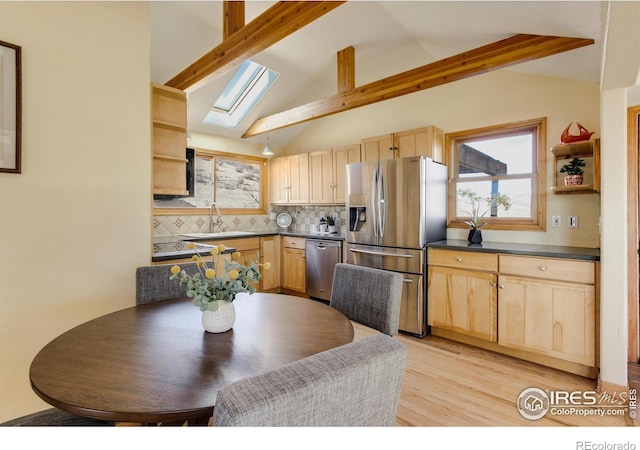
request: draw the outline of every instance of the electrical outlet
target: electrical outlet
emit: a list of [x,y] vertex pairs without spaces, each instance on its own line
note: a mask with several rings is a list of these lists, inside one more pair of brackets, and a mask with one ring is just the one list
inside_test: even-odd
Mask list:
[[571,228],[578,228],[578,216],[569,216],[569,220],[568,227]]
[[561,228],[561,216],[557,216],[555,215],[553,216],[552,217],[552,227],[555,228]]

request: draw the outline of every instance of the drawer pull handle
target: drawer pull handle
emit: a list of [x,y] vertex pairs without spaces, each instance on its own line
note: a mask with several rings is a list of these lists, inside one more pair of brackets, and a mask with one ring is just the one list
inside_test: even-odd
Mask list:
[[546,271],[546,266],[539,266],[539,270],[542,271]]
[[499,285],[500,290],[501,289],[504,289],[506,287],[503,285]]
[[461,257],[457,257],[456,260],[458,262],[462,262],[463,260],[463,258]]
[[496,287],[497,285],[497,283],[493,282],[491,283],[490,284],[491,287]]

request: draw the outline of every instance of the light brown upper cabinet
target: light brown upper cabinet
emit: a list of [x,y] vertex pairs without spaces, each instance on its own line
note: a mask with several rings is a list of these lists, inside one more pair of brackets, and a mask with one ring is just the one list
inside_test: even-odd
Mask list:
[[152,143],[153,165],[153,193],[165,195],[190,195],[186,188],[186,179],[187,105],[186,93],[180,90],[152,83],[151,87],[152,107]]
[[305,204],[309,203],[309,153],[302,153],[288,156],[273,158],[270,162],[270,189],[271,203],[276,204]]
[[336,148],[329,150],[313,152],[309,153],[310,191],[310,204],[341,204],[345,203],[345,189],[346,165],[348,164],[360,162],[360,144],[355,144]]
[[444,163],[443,148],[444,135],[443,131],[434,126],[429,126],[420,128],[363,139],[361,143],[362,147],[362,161],[370,161],[399,158],[414,156],[426,156],[433,159],[435,162]]

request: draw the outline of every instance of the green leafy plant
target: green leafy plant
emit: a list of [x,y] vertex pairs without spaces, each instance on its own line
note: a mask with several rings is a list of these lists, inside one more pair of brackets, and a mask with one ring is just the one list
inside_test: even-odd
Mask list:
[[326,224],[330,226],[334,226],[335,224],[335,219],[333,216],[329,215],[328,214],[325,218],[325,220]]
[[[481,222],[482,218],[489,212],[492,205],[502,206],[507,211],[511,206],[511,201],[508,195],[498,193],[490,197],[483,197],[479,195],[474,191],[469,189],[457,190],[457,195],[468,201],[471,206],[471,211],[464,211],[470,216],[470,220],[463,222],[476,229],[486,225],[486,222]],[[487,206],[485,210],[481,212],[481,208],[483,204]]]
[[577,157],[572,159],[569,163],[562,166],[560,170],[561,173],[567,173],[567,175],[580,175],[584,173],[582,167],[585,167],[585,161]]
[[216,267],[220,267],[219,260],[220,256],[225,249],[225,245],[219,245],[210,249],[212,260],[208,265],[196,248],[199,244],[189,243],[187,248],[196,250],[196,254],[192,258],[199,272],[190,275],[178,265],[172,266],[170,280],[179,280],[181,285],[186,285],[186,294],[201,311],[215,311],[219,308],[217,301],[233,302],[237,294],[245,292],[253,294],[256,290],[252,283],[257,283],[261,277],[259,266],[267,270],[271,267],[269,262],[261,263],[252,262],[247,266],[240,264],[237,260],[241,256],[241,252],[233,252],[231,261],[224,260],[224,271],[216,272]]

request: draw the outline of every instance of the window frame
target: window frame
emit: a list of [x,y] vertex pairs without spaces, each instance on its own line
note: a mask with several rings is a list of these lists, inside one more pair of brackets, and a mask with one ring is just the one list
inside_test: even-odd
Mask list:
[[468,178],[460,178],[458,172],[458,143],[477,138],[496,137],[506,137],[520,132],[524,130],[532,130],[534,141],[532,159],[532,169],[530,175],[524,176],[522,174],[473,177],[477,181],[488,180],[531,179],[531,203],[532,213],[530,218],[490,217],[485,217],[482,222],[486,222],[485,229],[546,231],[546,166],[547,162],[546,153],[546,117],[538,118],[449,133],[445,134],[445,149],[449,170],[447,226],[451,228],[469,228],[469,225],[464,223],[469,218],[465,216],[456,217],[458,183],[472,180]]
[[[260,204],[258,208],[220,208],[222,215],[250,215],[267,214],[268,204],[268,158],[256,156],[229,153],[203,149],[195,148],[195,158],[205,158],[211,160],[212,168],[212,194],[214,197],[216,192],[215,185],[215,170],[216,160],[220,159],[260,165]],[[210,207],[192,207],[154,207],[154,215],[208,215]]]

